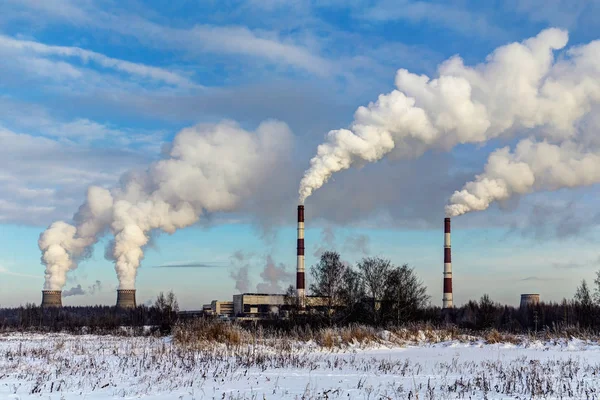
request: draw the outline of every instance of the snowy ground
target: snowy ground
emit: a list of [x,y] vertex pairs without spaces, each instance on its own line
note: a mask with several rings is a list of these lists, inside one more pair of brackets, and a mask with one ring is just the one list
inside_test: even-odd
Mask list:
[[0,336],[0,399],[161,399],[339,399],[518,398],[600,398],[600,345],[576,340],[549,342],[530,341],[523,345],[448,342],[400,347],[355,347],[344,350],[328,351],[307,344],[278,349],[259,347],[226,348],[222,345],[210,346],[210,351],[191,351],[174,346],[169,339],[131,337],[11,334]]

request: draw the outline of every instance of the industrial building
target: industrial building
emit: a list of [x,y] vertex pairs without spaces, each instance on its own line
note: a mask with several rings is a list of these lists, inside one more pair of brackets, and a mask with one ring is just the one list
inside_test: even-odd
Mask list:
[[136,308],[136,289],[118,289],[117,292],[117,298],[116,307],[126,309],[132,308]]
[[211,302],[210,309],[213,315],[230,317],[234,316],[234,301],[219,301],[215,300]]
[[540,300],[540,295],[538,294],[521,294],[520,303],[520,310],[524,310],[532,306],[535,306],[539,304]]
[[42,290],[42,301],[41,306],[45,308],[54,307],[62,307],[62,291],[58,290]]

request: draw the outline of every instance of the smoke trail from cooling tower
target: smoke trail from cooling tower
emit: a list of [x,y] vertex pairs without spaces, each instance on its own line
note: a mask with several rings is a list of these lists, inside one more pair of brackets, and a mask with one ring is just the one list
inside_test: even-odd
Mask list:
[[[407,158],[418,157],[429,149],[447,150],[460,143],[483,143],[493,138],[536,135],[550,141],[576,140],[578,121],[589,112],[600,97],[600,41],[567,50],[556,62],[553,51],[565,48],[568,40],[567,32],[557,29],[548,29],[521,43],[512,43],[498,48],[486,58],[486,62],[472,67],[465,65],[458,55],[439,65],[437,78],[414,74],[402,69],[397,72],[395,81],[397,89],[387,94],[380,95],[377,101],[357,110],[350,128],[330,131],[326,142],[320,145],[301,182],[299,192],[301,203],[328,180],[333,173],[369,162],[375,162],[388,155]],[[506,189],[490,185],[488,190],[495,193]],[[450,216],[459,211],[451,207],[448,211]]]
[[119,185],[109,190],[92,186],[88,191],[87,199],[74,218],[75,224],[71,225],[61,221],[53,223],[40,237],[39,246],[42,251],[42,261],[46,266],[46,277],[45,288],[59,290],[64,286],[67,272],[77,266],[77,261],[89,253],[91,246],[109,229],[114,236],[110,250],[119,280],[119,289],[133,289],[137,270],[144,255],[143,250],[153,229],[170,233],[193,224],[205,213],[233,211],[259,188],[279,161],[285,159],[291,147],[292,135],[286,124],[275,121],[267,121],[260,124],[254,133],[247,131],[232,122],[227,121],[217,124],[203,124],[184,129],[177,134],[171,146],[168,157],[152,164],[143,172],[130,172],[123,175]]

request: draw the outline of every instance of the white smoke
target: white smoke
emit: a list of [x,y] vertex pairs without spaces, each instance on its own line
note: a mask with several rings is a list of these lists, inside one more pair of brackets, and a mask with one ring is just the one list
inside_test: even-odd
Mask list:
[[301,182],[299,191],[301,204],[333,174],[354,165],[377,161],[389,154],[406,158],[417,157],[430,149],[447,150],[460,143],[482,143],[500,136],[513,136],[526,131],[529,137],[533,128],[543,128],[545,137],[554,140],[569,140],[576,134],[575,123],[589,111],[600,95],[600,41],[569,49],[557,63],[554,59],[554,51],[566,47],[568,33],[558,29],[548,29],[521,43],[513,43],[500,47],[487,57],[486,62],[473,67],[465,66],[462,59],[456,55],[438,67],[439,76],[434,79],[399,69],[396,75],[397,90],[379,96],[377,101],[357,110],[350,128],[330,131],[326,142],[320,145]]
[[62,221],[56,221],[40,235],[38,243],[39,247],[42,252],[42,263],[46,266],[44,290],[60,290],[66,284],[66,275],[68,271],[77,267],[77,263],[81,258],[86,257],[89,250],[98,239],[99,234],[106,230],[110,217],[110,212],[112,205],[112,196],[107,189],[92,186],[88,188],[86,201],[74,216],[75,226]]
[[39,245],[42,252],[42,260],[46,267],[46,279],[45,288],[59,290],[64,286],[67,272],[76,267],[78,260],[89,252],[91,247],[108,228],[113,233],[114,239],[110,249],[119,281],[119,289],[133,289],[138,268],[144,255],[143,248],[147,245],[152,231],[159,230],[169,233],[196,223],[204,213],[209,213],[235,210],[246,199],[252,195],[276,168],[277,163],[287,157],[291,147],[292,135],[286,124],[275,121],[267,121],[260,124],[255,132],[246,131],[233,122],[225,121],[218,124],[203,124],[184,129],[177,134],[171,146],[168,157],[153,164],[143,173],[130,172],[123,176],[119,185],[111,190],[93,187],[88,190],[87,199],[74,218],[75,226],[62,222],[55,222],[40,237]]
[[294,279],[294,274],[288,271],[287,267],[282,263],[276,264],[271,255],[266,256],[266,263],[264,268],[260,275],[264,282],[257,284],[256,289],[258,293],[266,293],[271,294],[278,293],[282,293],[284,290],[280,284],[283,283],[283,287]]
[[467,183],[463,189],[454,193],[450,199],[450,203],[446,208],[446,215],[451,216],[457,216],[472,211],[479,211],[487,209],[492,202],[506,200],[515,195],[521,195],[536,191],[544,190],[549,191],[565,188],[584,186],[600,183],[600,153],[587,151],[574,142],[567,141],[559,145],[525,139],[518,144],[515,151],[511,153],[508,147],[497,150],[490,155],[483,174],[477,176],[475,181]]
[[598,104],[600,100],[600,40],[570,49],[566,53],[567,57],[554,64],[540,88],[535,109],[545,111],[538,114],[538,120],[534,125],[544,126],[532,136],[521,140],[512,151],[507,147],[494,151],[489,157],[483,173],[452,195],[446,209],[447,216],[457,216],[468,212],[486,210],[494,201],[502,202],[514,196],[539,191],[548,191],[600,184],[600,142],[597,134],[600,118]]

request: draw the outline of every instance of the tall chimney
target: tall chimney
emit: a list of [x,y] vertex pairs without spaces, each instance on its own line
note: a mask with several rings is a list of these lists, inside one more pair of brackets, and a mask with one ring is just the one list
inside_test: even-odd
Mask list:
[[304,205],[298,205],[297,238],[297,277],[296,282],[299,309],[305,309],[305,257],[304,234]]
[[444,239],[444,273],[443,296],[443,309],[453,308],[452,278],[451,248],[451,219],[447,217],[444,221],[445,232]]
[[135,296],[136,290],[134,289],[118,289],[117,292],[117,300],[116,307],[123,308],[136,308],[136,300]]
[[42,300],[41,307],[62,307],[62,291],[58,290],[42,290]]

